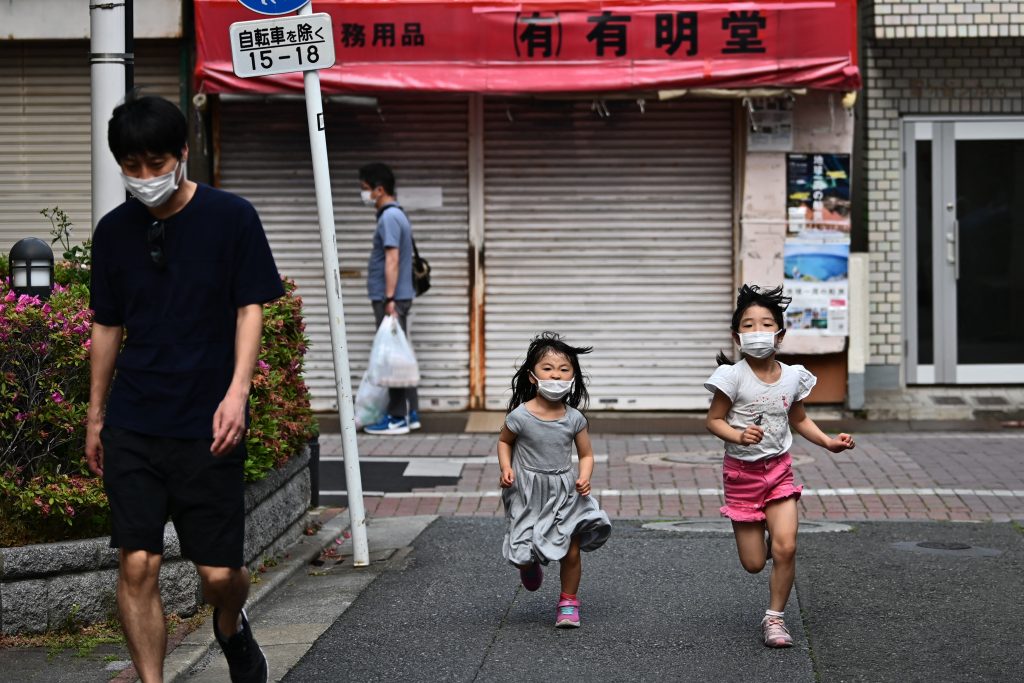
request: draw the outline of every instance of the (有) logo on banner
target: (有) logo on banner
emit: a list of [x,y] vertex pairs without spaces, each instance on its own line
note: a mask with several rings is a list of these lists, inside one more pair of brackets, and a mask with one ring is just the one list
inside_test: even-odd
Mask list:
[[240,78],[245,78],[328,68],[335,64],[335,54],[330,16],[324,13],[232,23],[229,30],[234,74]]
[[251,10],[258,13],[268,15],[281,15],[291,13],[301,8],[310,2],[310,0],[238,0],[242,5]]

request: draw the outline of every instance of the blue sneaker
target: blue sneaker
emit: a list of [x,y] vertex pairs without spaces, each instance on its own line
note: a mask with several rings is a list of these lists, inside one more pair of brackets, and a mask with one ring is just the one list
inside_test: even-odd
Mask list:
[[402,435],[410,433],[410,427],[405,417],[397,418],[386,414],[379,422],[374,424],[365,426],[364,431],[369,434],[384,435]]
[[414,411],[410,411],[407,417],[408,425],[409,429],[414,431],[420,429],[421,425],[420,420],[418,415],[418,411],[412,410]]

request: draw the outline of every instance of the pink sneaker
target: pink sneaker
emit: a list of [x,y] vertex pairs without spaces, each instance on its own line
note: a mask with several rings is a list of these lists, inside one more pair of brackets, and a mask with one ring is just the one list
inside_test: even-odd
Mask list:
[[786,627],[783,619],[780,617],[766,615],[761,623],[764,646],[775,648],[786,648],[793,646],[793,640]]
[[535,561],[526,567],[519,568],[521,581],[524,588],[529,591],[536,591],[541,587],[543,580],[543,571],[539,562]]
[[555,626],[558,628],[576,628],[580,627],[580,603],[578,599],[561,599],[558,603]]

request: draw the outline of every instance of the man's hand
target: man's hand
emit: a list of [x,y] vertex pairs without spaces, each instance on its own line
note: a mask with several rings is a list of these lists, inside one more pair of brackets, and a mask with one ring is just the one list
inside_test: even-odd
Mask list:
[[582,477],[576,480],[575,485],[576,490],[580,495],[585,496],[589,496],[591,489],[591,484],[589,479],[584,479]]
[[389,301],[387,301],[384,307],[384,313],[388,316],[392,316],[396,315],[396,305],[393,299]]
[[213,421],[213,442],[211,446],[211,453],[215,456],[222,456],[230,452],[238,446],[245,434],[245,399],[228,393],[219,405],[215,413]]
[[100,436],[103,426],[103,415],[89,416],[87,423],[87,428],[85,448],[87,464],[90,471],[96,475],[102,477],[104,456],[102,443]]
[[500,484],[501,488],[510,488],[513,484],[515,479],[514,470],[511,468],[507,468],[501,471]]

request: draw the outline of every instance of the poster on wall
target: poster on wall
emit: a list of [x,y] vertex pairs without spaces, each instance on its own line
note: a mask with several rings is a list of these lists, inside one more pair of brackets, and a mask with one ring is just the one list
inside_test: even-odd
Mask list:
[[784,287],[786,295],[792,297],[792,301],[785,312],[787,336],[844,336],[848,335],[849,243],[840,243],[819,239],[788,238],[784,248]]
[[807,238],[815,238],[838,241],[848,241],[850,233],[850,155],[830,153],[789,153],[787,157],[786,169],[787,179],[787,214],[789,234]]
[[786,98],[760,98],[746,100],[750,128],[748,134],[748,151],[754,152],[769,151],[787,152],[793,150],[793,100]]

